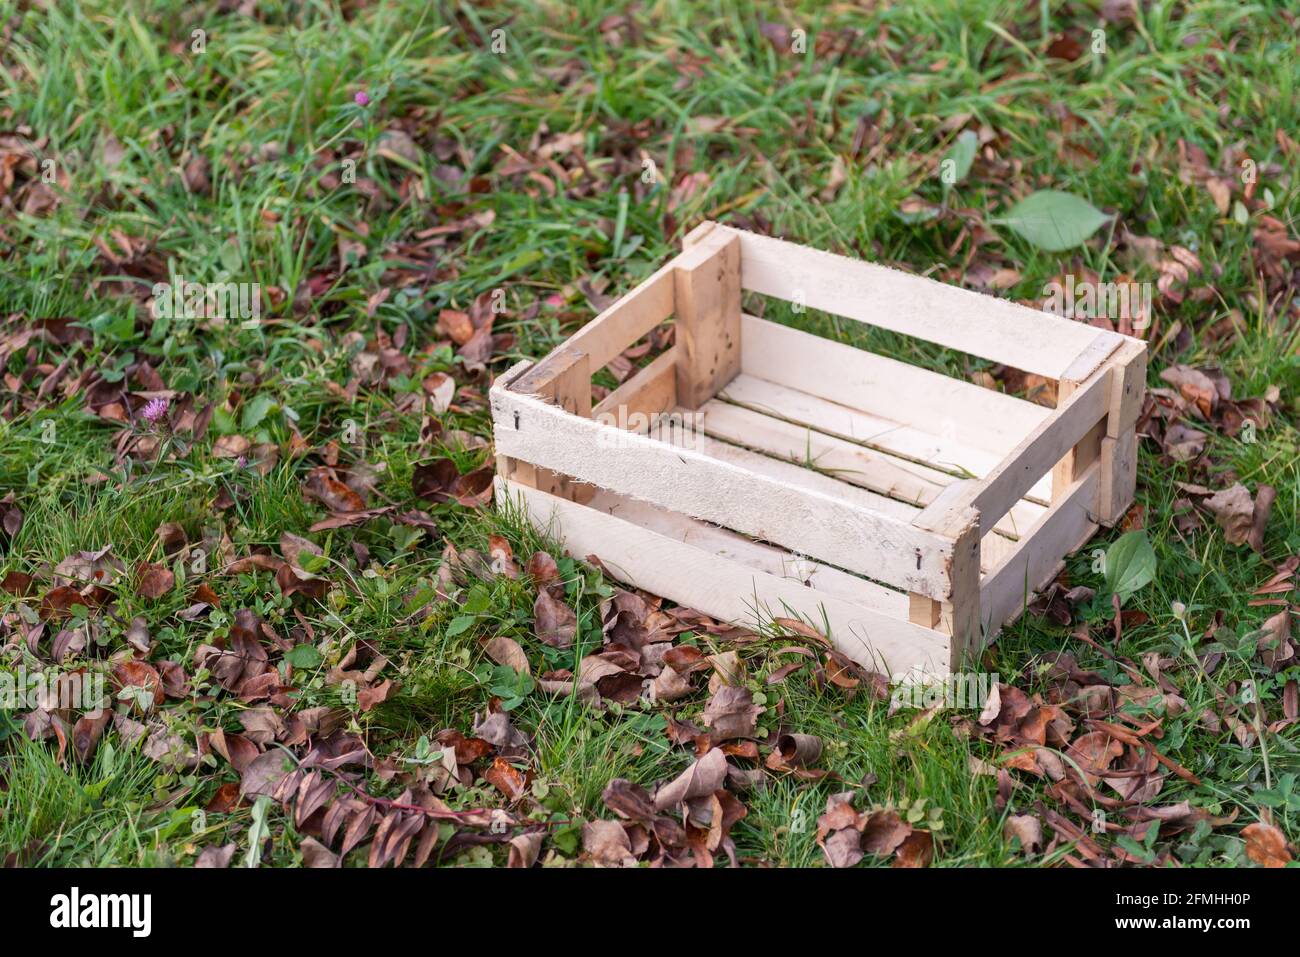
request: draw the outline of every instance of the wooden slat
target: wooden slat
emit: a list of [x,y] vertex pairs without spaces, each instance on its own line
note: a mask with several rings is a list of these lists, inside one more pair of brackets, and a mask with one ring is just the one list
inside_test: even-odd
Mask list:
[[[811,461],[818,469],[848,483],[866,488],[886,496],[923,507],[933,502],[954,479],[951,475],[749,409],[716,400],[703,407],[703,428],[708,435],[762,452],[779,459],[801,463]],[[995,526],[1004,536],[1017,537],[1036,522],[1046,510],[1043,506],[1023,501],[1016,504]]]
[[675,299],[674,263],[670,262],[594,318],[575,333],[564,343],[530,368],[522,384],[526,386],[534,380],[546,381],[558,354],[567,348],[587,354],[592,372],[599,370],[673,314]]
[[672,346],[621,384],[596,405],[592,416],[606,422],[611,415],[619,423],[625,423],[635,414],[651,415],[672,410],[676,405],[676,347]]
[[1094,463],[1073,485],[1066,495],[1052,507],[1036,527],[1032,529],[1002,566],[986,577],[981,588],[981,615],[988,639],[1023,610],[1030,594],[1042,588],[1052,580],[1063,563],[1063,558],[1086,542],[1098,529],[1095,520],[1101,463]]
[[897,620],[905,619],[906,594],[773,546],[757,542],[731,531],[644,503],[628,497],[602,490],[595,495],[589,506],[654,532],[777,577],[799,582],[827,594],[863,605]]
[[1061,458],[1089,432],[1106,413],[1110,383],[1110,369],[1104,366],[1019,445],[999,467],[982,481],[971,503],[981,512],[981,526],[984,531],[991,529],[1001,515],[1047,474]]
[[[820,432],[864,445],[958,477],[983,476],[991,472],[1003,461],[1006,453],[994,453],[970,446],[959,437],[944,437],[926,432],[916,427],[878,416],[743,373],[732,381],[719,397],[725,400]],[[1028,493],[1046,503],[1050,496],[1050,478],[1045,478]]]
[[594,553],[616,577],[725,621],[751,624],[759,613],[770,615],[802,615],[819,626],[829,620],[833,645],[861,665],[891,674],[921,672],[942,676],[948,674],[950,650],[946,636],[785,578],[775,576],[593,509],[497,479],[498,501],[522,501],[532,521],[540,528],[554,528],[572,554],[581,557]]
[[889,420],[901,422],[933,435],[958,439],[1001,459],[1052,411],[1027,401],[815,335],[747,315],[742,320],[742,369],[744,373]]
[[745,289],[790,301],[802,301],[807,307],[861,321],[1057,380],[1099,336],[1114,334],[1002,300],[885,267],[734,229],[742,241],[742,284]]
[[637,434],[620,432],[613,440],[610,427],[568,414],[536,398],[494,387],[491,393],[496,451],[619,493],[625,494],[789,548],[897,587],[943,599],[950,595],[948,567],[952,543],[902,521],[815,491],[783,483],[689,449],[681,449]]

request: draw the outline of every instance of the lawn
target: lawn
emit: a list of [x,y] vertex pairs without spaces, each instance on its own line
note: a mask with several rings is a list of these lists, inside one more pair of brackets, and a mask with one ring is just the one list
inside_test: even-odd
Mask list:
[[[682,3],[168,2],[0,0],[0,663],[10,676],[99,679],[112,704],[101,712],[11,696],[0,716],[0,857],[24,866],[574,866],[590,864],[1044,866],[1285,865],[1300,842],[1300,663],[1295,654],[1300,432],[1300,13],[1289,3],[1149,2]],[[1047,598],[1004,632],[978,665],[999,693],[970,707],[903,706],[883,679],[830,654],[814,625],[762,614],[733,628],[629,590],[491,500],[490,382],[523,358],[538,358],[661,265],[702,221],[721,221],[1041,307],[1050,282],[1148,283],[1152,303],[1141,316],[1075,316],[1149,341],[1150,363],[1134,508],[1072,559]],[[1055,383],[852,323],[768,304],[765,316],[1050,405]],[[1021,202],[1045,190],[1076,196],[1097,219],[1075,242],[1053,242],[1025,223]],[[185,283],[231,284],[226,302],[188,302]],[[1130,589],[1106,574],[1106,552],[1132,552]],[[608,389],[640,359],[631,354],[595,381]]]

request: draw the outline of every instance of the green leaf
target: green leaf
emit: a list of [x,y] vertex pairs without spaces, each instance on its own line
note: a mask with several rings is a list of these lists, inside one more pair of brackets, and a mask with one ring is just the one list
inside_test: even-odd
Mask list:
[[449,624],[446,631],[446,637],[454,637],[466,631],[473,625],[476,620],[475,616],[471,615],[464,615],[454,618]]
[[1154,577],[1157,563],[1153,548],[1142,530],[1134,530],[1123,535],[1108,548],[1105,558],[1105,577],[1110,590],[1120,597],[1121,602],[1129,596],[1152,581]]
[[295,668],[304,669],[314,669],[322,662],[322,656],[315,646],[308,644],[300,644],[291,649],[285,656],[286,660]]
[[940,161],[940,172],[945,188],[949,187],[964,180],[969,172],[978,149],[978,136],[974,131],[966,130],[959,134],[956,140]]
[[1061,191],[1045,190],[1033,193],[1018,203],[1003,217],[992,222],[1006,225],[1023,238],[1041,249],[1054,252],[1069,249],[1082,244],[1111,218],[1079,197]]
[[242,429],[247,430],[255,429],[265,419],[268,414],[277,408],[276,400],[268,395],[259,395],[245,403],[242,410]]

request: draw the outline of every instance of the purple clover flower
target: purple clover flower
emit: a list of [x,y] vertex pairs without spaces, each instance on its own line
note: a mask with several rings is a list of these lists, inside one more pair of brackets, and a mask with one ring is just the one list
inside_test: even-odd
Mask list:
[[163,398],[153,398],[148,401],[141,413],[141,417],[150,424],[156,424],[166,413],[168,409],[168,401]]

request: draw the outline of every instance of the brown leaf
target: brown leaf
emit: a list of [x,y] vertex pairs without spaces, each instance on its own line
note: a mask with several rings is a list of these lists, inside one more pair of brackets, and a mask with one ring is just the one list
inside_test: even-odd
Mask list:
[[527,776],[501,757],[495,757],[491,766],[483,774],[484,780],[498,789],[511,802],[516,801],[527,792]]
[[1280,829],[1271,824],[1256,822],[1244,828],[1242,833],[1246,840],[1246,852],[1249,859],[1264,867],[1273,868],[1285,867],[1293,859],[1284,834]]
[[1186,400],[1194,404],[1203,418],[1209,419],[1219,399],[1219,392],[1213,380],[1205,373],[1185,365],[1175,364],[1162,370],[1160,374],[1161,379],[1175,386]]
[[1024,815],[1011,815],[1007,818],[1004,828],[1004,838],[1009,841],[1014,838],[1019,840],[1022,850],[1026,854],[1038,850],[1042,845],[1042,823],[1035,815],[1026,814]]
[[513,580],[519,578],[519,569],[513,559],[512,549],[508,542],[503,536],[491,535],[489,539],[489,556],[492,570],[495,574],[502,575]]
[[276,748],[263,753],[252,760],[241,773],[240,792],[242,797],[249,798],[263,795],[273,796],[276,789],[288,774],[293,773],[285,768],[286,763],[291,763],[282,750]]
[[498,664],[509,666],[517,672],[525,674],[531,674],[530,665],[526,655],[519,643],[513,639],[503,636],[497,636],[487,641],[484,645],[484,649],[490,658]]
[[86,715],[78,719],[73,728],[72,740],[74,756],[83,763],[88,761],[93,754],[96,746],[105,728],[112,716],[112,711],[106,708],[101,708],[97,716]]
[[616,821],[598,820],[583,824],[583,851],[597,864],[603,866],[630,866],[637,863],[631,853],[631,846],[624,827]]
[[153,667],[146,663],[138,661],[126,661],[115,665],[112,672],[115,687],[119,692],[128,687],[144,689],[144,696],[131,698],[131,706],[143,714],[162,704],[164,696],[161,676]]
[[576,615],[570,607],[562,601],[552,598],[547,590],[540,589],[534,607],[534,632],[540,640],[553,647],[564,649],[571,646],[576,635],[577,621]]
[[819,736],[803,734],[783,734],[777,740],[777,744],[772,756],[779,757],[782,764],[787,767],[806,768],[816,763],[822,754],[823,745]]
[[466,507],[482,506],[492,499],[494,467],[487,465],[461,476],[455,462],[445,457],[429,463],[417,465],[412,474],[412,489],[417,497],[440,503],[454,501]]
[[332,852],[324,845],[312,837],[305,837],[300,847],[304,865],[309,868],[340,868],[340,857]]
[[656,792],[654,803],[656,811],[662,811],[676,806],[683,801],[712,794],[721,787],[726,777],[727,763],[723,752],[715,747],[693,763],[679,776]]
[[193,865],[197,868],[223,869],[228,868],[237,848],[233,842],[219,847],[215,846],[204,847]]
[[847,827],[830,832],[822,843],[823,852],[829,864],[835,868],[853,867],[861,861],[865,855],[862,846],[862,835],[855,827]]
[[338,479],[334,470],[326,466],[321,466],[311,470],[303,484],[304,493],[308,498],[316,500],[332,512],[338,513],[357,512],[365,510],[365,501],[356,491]]
[[1226,541],[1232,545],[1240,545],[1247,542],[1254,527],[1254,503],[1248,490],[1240,483],[1236,483],[1228,489],[1219,492],[1204,501],[1204,505],[1215,515],[1216,520],[1224,532]]
[[914,830],[902,843],[897,849],[896,856],[893,866],[903,868],[921,868],[928,867],[933,859],[934,850],[932,834],[928,831],[922,830]]
[[864,850],[874,855],[887,856],[896,851],[914,833],[911,825],[902,820],[895,810],[881,809],[872,812],[867,816],[862,829],[862,838]]
[[175,576],[173,572],[163,565],[151,563],[140,563],[136,569],[138,592],[142,597],[153,600],[161,597],[171,591],[175,582]]
[[1273,505],[1276,499],[1276,490],[1271,486],[1264,484],[1258,484],[1256,491],[1256,498],[1252,513],[1252,526],[1247,538],[1247,542],[1256,553],[1262,555],[1264,550],[1264,535]]
[[0,589],[15,596],[22,596],[30,593],[34,578],[30,575],[12,570],[6,573],[0,584]]
[[526,572],[538,586],[542,587],[552,582],[559,580],[560,575],[557,563],[551,555],[543,551],[536,551],[528,560],[525,567]]
[[535,831],[517,835],[509,841],[507,868],[531,868],[538,858],[543,839],[543,833],[539,831]]
[[701,720],[710,729],[710,737],[716,742],[745,737],[751,737],[754,733],[757,719],[766,709],[754,704],[752,691],[747,688],[723,685],[713,695],[704,709]]

